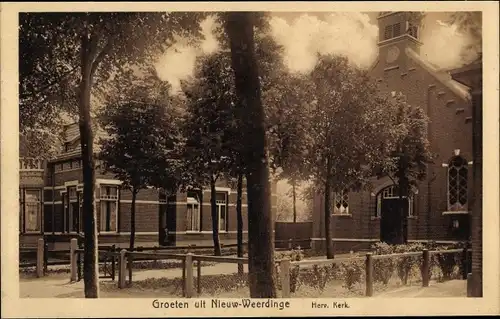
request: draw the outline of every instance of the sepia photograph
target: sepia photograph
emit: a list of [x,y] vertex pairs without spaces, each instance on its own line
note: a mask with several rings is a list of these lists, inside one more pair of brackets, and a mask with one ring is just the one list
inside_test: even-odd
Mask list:
[[[5,31],[7,13],[2,15],[2,47],[15,44],[8,64],[2,48],[2,304],[13,298],[17,307],[37,301],[40,309],[10,309],[9,315],[27,310],[31,316],[41,315],[43,307],[68,307],[73,315],[84,308],[70,300],[105,299],[113,306],[100,313],[96,308],[86,315],[106,316],[139,302],[133,312],[156,316],[299,315],[304,307],[307,314],[327,315],[375,313],[395,304],[431,300],[434,306],[479,302],[484,312],[498,313],[498,178],[498,95],[498,62],[498,4],[483,2],[464,10],[459,2],[449,8],[415,6],[397,11],[380,11],[398,7],[390,2],[368,11],[361,3],[343,8],[332,3],[324,8],[303,4],[293,11],[283,2],[266,11],[259,6],[230,9],[198,3],[183,10],[125,5],[113,11],[100,4],[79,3],[30,10],[28,5],[10,10],[8,15],[15,28]],[[488,72],[489,97],[483,100],[484,73]],[[43,315],[63,316],[64,310],[44,309]],[[486,15],[491,24],[488,50]],[[468,313],[481,313],[470,303]]]

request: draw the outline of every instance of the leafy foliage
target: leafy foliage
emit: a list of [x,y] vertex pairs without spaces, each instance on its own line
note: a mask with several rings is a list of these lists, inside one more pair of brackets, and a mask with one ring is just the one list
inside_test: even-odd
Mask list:
[[185,149],[184,157],[188,166],[186,170],[193,171],[194,184],[205,185],[209,184],[212,178],[217,179],[228,172],[234,161],[234,152],[237,133],[237,125],[233,110],[236,99],[233,87],[233,77],[227,55],[223,53],[217,53],[204,58],[198,65],[196,79],[189,88],[185,88],[187,106],[184,123]]
[[[109,88],[105,83],[115,75],[127,71],[133,64],[150,62],[174,40],[174,33],[182,35],[190,33],[198,36],[199,30],[197,22],[204,13],[144,13],[140,12],[100,13],[77,12],[73,13],[52,13],[20,13],[19,46],[20,134],[25,137],[27,148],[44,155],[54,139],[39,139],[39,135],[30,133],[42,131],[55,137],[62,131],[61,124],[69,118],[74,120],[78,114],[81,75],[85,64],[90,67],[91,85],[95,89],[92,93],[92,103],[99,103],[100,96]],[[88,41],[89,45],[86,59],[82,59],[83,40]],[[44,141],[49,145],[42,145]]]
[[306,169],[305,160],[307,157],[307,146],[309,145],[311,137],[308,130],[309,117],[308,108],[313,98],[311,82],[305,76],[299,75],[294,75],[283,72],[278,76],[276,76],[273,81],[265,91],[263,100],[266,107],[266,113],[268,144],[271,168],[275,173],[279,170],[278,178],[286,178],[290,180],[294,183],[307,179],[309,174]]
[[99,157],[105,164],[106,169],[114,174],[119,180],[123,181],[123,186],[138,189],[154,186],[166,188],[169,192],[175,192],[177,187],[175,148],[180,138],[175,126],[176,122],[175,113],[171,109],[168,98],[164,95],[166,88],[157,95],[153,91],[159,87],[152,85],[140,85],[136,83],[134,87],[134,93],[121,99],[117,99],[102,110],[100,118],[102,125],[109,137],[100,140],[101,146]]
[[311,74],[311,78],[314,84],[315,99],[310,109],[311,117],[309,130],[312,137],[308,154],[308,165],[313,176],[319,185],[324,185],[327,181],[331,183],[334,191],[341,191],[347,188],[352,189],[358,189],[372,173],[368,168],[369,164],[377,158],[382,157],[388,150],[388,146],[393,135],[386,121],[387,113],[387,104],[385,100],[378,97],[378,93],[375,85],[366,72],[356,68],[348,63],[347,58],[340,56],[322,56]]
[[398,186],[402,188],[403,195],[407,196],[412,187],[417,187],[417,183],[425,178],[427,165],[432,162],[432,155],[429,148],[429,142],[427,138],[427,130],[428,118],[421,107],[409,105],[406,101],[406,97],[400,94],[392,100],[390,112],[393,114],[388,120],[387,124],[394,128],[394,132],[391,146],[391,150],[381,162],[374,161],[379,176],[388,176],[395,181]]

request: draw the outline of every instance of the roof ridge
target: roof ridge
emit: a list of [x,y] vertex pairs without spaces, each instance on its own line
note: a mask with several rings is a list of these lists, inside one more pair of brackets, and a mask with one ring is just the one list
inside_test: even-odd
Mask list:
[[465,101],[470,102],[471,100],[470,92],[470,88],[464,85],[453,79],[450,73],[438,68],[431,63],[422,58],[419,54],[410,48],[406,48],[405,51],[406,55],[419,64],[423,68],[428,72],[433,75],[436,79],[449,89],[455,94]]

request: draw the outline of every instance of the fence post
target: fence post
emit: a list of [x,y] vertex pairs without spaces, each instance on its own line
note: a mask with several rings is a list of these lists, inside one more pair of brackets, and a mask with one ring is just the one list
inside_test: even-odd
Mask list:
[[197,292],[199,297],[201,294],[202,289],[201,288],[201,262],[199,259],[197,262]]
[[428,249],[424,249],[423,251],[423,255],[422,274],[422,286],[424,287],[428,287],[430,278],[429,279],[430,260],[430,256],[429,251]]
[[186,297],[186,263],[186,258],[183,258],[182,261],[182,296],[185,297]]
[[290,263],[291,265],[290,259],[285,259],[280,261],[280,266],[281,282],[282,294],[282,298],[290,298]]
[[185,282],[184,280],[186,296],[187,298],[191,298],[193,295],[193,282],[194,284],[193,275],[193,254],[189,252],[186,256],[185,261]]
[[243,261],[238,261],[238,274],[239,276],[243,276],[244,272],[244,265]]
[[115,280],[116,264],[116,258],[115,254],[116,250],[116,246],[114,245],[112,245],[112,251],[111,249],[112,256],[112,260],[111,258],[112,263],[112,267],[111,274],[113,282]]
[[466,246],[463,250],[462,255],[462,279],[465,280],[467,279],[467,276],[469,272],[468,265],[468,250]]
[[128,254],[128,266],[129,280],[129,284],[132,284],[132,279],[133,261],[133,251],[130,251],[130,254]]
[[78,246],[77,239],[73,237],[70,241],[70,257],[71,271],[71,275],[70,279],[72,283],[73,282],[77,280],[77,252]]
[[[77,266],[78,276],[78,281],[81,281],[83,277],[83,264],[82,266],[83,260],[83,253],[78,253],[77,256],[77,262],[78,268]],[[81,239],[78,243],[78,247],[80,250],[84,249],[84,247],[82,242]]]
[[372,253],[367,253],[366,256],[365,268],[366,276],[366,281],[365,294],[368,298],[369,297],[373,296],[373,262]]
[[467,297],[472,297],[472,283],[473,285],[472,278],[472,273],[468,273],[467,276]]
[[120,251],[119,264],[119,271],[118,276],[119,278],[118,282],[118,286],[119,288],[123,288],[125,287],[126,275],[126,251],[127,250],[123,249]]
[[37,244],[37,253],[36,270],[37,276],[38,278],[43,277],[44,273],[44,240],[43,238],[39,238]]
[[44,242],[44,246],[43,261],[43,273],[45,276],[48,270],[48,243]]

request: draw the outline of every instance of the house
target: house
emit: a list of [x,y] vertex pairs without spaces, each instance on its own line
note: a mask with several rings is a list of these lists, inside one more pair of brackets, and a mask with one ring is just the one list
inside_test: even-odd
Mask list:
[[[436,240],[447,241],[468,240],[470,236],[472,185],[472,108],[470,88],[452,78],[449,71],[442,70],[428,62],[420,53],[421,42],[419,35],[420,23],[411,18],[411,12],[381,12],[378,17],[379,33],[378,56],[369,73],[377,83],[381,93],[394,96],[400,92],[405,95],[408,104],[422,107],[429,117],[428,136],[432,153],[436,156],[434,163],[428,166],[427,178],[418,184],[418,191],[405,199],[406,217],[404,224],[404,235],[408,241],[417,240]],[[366,247],[377,241],[392,242],[391,234],[396,226],[391,217],[399,211],[398,197],[393,182],[388,178],[377,179],[373,178],[371,189],[358,192],[346,192],[334,194],[332,204],[332,235],[337,251]],[[313,222],[313,240],[315,247],[321,248],[325,242],[324,223],[324,205],[322,195],[317,195],[314,201]]]
[[[35,246],[38,238],[43,238],[53,247],[66,247],[71,239],[82,233],[82,204],[83,182],[82,165],[78,123],[65,126],[64,142],[58,155],[47,161],[23,157],[22,150],[20,156],[20,246]],[[140,191],[137,196],[136,205],[136,246],[183,246],[187,245],[208,246],[213,245],[212,234],[212,222],[210,208],[210,189],[188,191],[187,193],[180,192],[168,198],[156,189],[148,188]],[[108,245],[113,244],[127,248],[130,236],[130,216],[132,195],[130,191],[121,187],[122,182],[109,173],[105,173],[100,162],[96,161],[96,173],[95,193],[97,217],[98,238],[99,244]],[[222,181],[217,184],[216,200],[219,217],[219,226],[220,240],[222,244],[236,244],[237,228],[236,203],[237,199],[236,189],[228,187],[226,182]],[[246,192],[244,187],[242,206],[244,241],[247,235],[247,207]],[[96,141],[105,134],[94,127]],[[94,152],[99,151],[97,142]],[[276,185],[272,183],[274,195]]]

